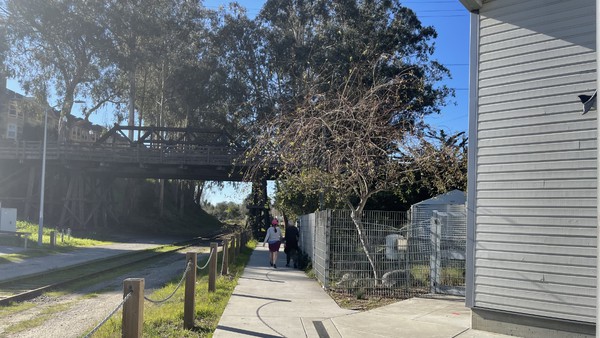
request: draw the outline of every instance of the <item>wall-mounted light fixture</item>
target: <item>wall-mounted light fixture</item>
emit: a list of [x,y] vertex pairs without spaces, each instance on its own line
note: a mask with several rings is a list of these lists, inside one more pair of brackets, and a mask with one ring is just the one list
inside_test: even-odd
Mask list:
[[583,105],[583,110],[582,115],[585,114],[594,107],[596,106],[597,89],[591,96],[589,95],[578,95],[578,96],[580,100]]

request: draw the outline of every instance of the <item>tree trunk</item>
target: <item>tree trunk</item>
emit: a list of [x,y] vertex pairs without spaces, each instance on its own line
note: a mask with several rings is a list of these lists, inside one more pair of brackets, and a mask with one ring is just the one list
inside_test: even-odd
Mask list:
[[[129,99],[129,107],[128,126],[133,127],[135,126],[135,99],[136,91],[135,66],[130,70],[129,77],[130,94]],[[134,130],[129,130],[128,136],[131,141],[135,140],[134,139]]]
[[163,179],[159,179],[159,186],[160,184],[159,191],[159,213],[160,217],[163,217],[164,215],[164,198],[165,180]]
[[185,209],[184,210],[185,203],[185,199],[184,197],[187,189],[185,189],[185,181],[179,181],[179,183],[181,186],[180,190],[179,205],[179,214],[182,218],[183,217]]
[[196,187],[195,191],[194,200],[195,204],[200,205],[201,205],[202,201],[201,200],[204,187],[205,183],[204,181],[197,181],[196,183]]
[[358,207],[354,208],[352,206],[348,201],[348,203],[351,207],[351,218],[354,224],[357,231],[361,246],[371,266],[376,284],[379,284],[379,277],[377,271],[371,252],[370,247],[367,236],[366,236],[362,222],[362,212],[366,203],[366,199],[362,199]]
[[370,247],[368,243],[368,239],[364,231],[364,226],[363,228],[361,217],[356,215],[353,209],[351,216],[353,222],[357,230],[361,245],[363,250],[367,257],[372,268],[376,284],[379,284],[379,279],[375,264],[370,251]]

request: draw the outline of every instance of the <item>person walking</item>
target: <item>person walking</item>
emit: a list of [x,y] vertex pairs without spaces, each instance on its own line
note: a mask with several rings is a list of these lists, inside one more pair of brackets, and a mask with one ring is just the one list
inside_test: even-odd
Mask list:
[[299,237],[299,233],[298,229],[295,225],[290,223],[286,228],[285,235],[285,244],[284,251],[286,254],[286,267],[289,267],[290,261],[293,260],[293,267],[296,268],[298,267],[298,253],[299,249],[298,245]]
[[275,268],[277,268],[276,264],[277,260],[277,255],[280,248],[282,237],[282,233],[281,229],[278,229],[278,219],[274,218],[271,224],[272,226],[268,229],[263,243],[263,248],[267,242],[269,245],[269,251],[270,265]]

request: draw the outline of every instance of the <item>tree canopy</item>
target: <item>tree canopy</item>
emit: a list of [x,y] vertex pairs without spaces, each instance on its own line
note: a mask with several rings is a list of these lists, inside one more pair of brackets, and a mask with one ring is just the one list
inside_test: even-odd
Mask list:
[[[447,69],[432,59],[435,30],[421,25],[414,12],[395,1],[355,1],[333,2],[324,0],[306,1],[273,0],[266,3],[259,16],[262,28],[267,29],[267,46],[269,63],[273,68],[273,76],[278,95],[276,109],[257,126],[254,146],[249,154],[249,162],[254,164],[254,176],[276,163],[282,176],[307,190],[332,189],[349,206],[360,211],[372,195],[390,188],[417,169],[414,165],[426,163],[418,148],[426,130],[423,117],[438,112],[452,91],[438,82],[450,73]],[[352,197],[358,197],[358,203],[352,203]]]
[[[359,212],[377,192],[419,185],[420,178],[448,174],[457,176],[451,180],[428,181],[427,191],[439,191],[449,186],[464,186],[462,160],[451,162],[464,154],[449,151],[441,139],[433,142],[423,117],[439,112],[453,91],[440,82],[451,74],[433,58],[436,33],[433,27],[423,26],[413,11],[403,6],[399,0],[267,0],[256,18],[250,19],[243,8],[236,4],[214,11],[203,7],[202,3],[184,0],[157,0],[150,5],[138,0],[81,1],[69,0],[0,0],[0,29],[6,32],[4,64],[9,74],[19,79],[26,91],[60,104],[63,115],[70,114],[75,101],[86,101],[83,113],[87,119],[100,107],[110,103],[118,123],[137,114],[139,125],[214,127],[226,129],[250,149],[244,162],[254,167],[247,178],[253,180],[275,163],[284,185],[309,195],[317,190],[338,206],[340,202]],[[432,164],[447,158],[448,170],[441,172]]]

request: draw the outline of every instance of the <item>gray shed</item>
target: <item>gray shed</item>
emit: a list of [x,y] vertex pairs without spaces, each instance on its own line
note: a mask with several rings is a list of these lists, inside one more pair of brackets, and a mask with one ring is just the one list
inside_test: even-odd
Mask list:
[[[429,238],[430,234],[430,225],[434,212],[441,213],[445,213],[452,218],[464,219],[466,199],[466,193],[459,190],[453,190],[444,194],[422,201],[411,206],[410,213],[412,236],[423,238]],[[458,222],[455,226],[456,229],[452,230],[447,227],[442,227],[442,232],[449,235],[457,231],[461,233],[466,233],[466,223]]]

